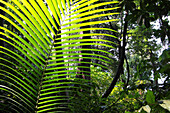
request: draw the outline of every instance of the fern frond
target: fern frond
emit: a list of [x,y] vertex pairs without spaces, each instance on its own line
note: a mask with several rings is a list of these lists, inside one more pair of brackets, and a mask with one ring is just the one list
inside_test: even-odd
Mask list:
[[[91,21],[91,19],[113,15],[117,14],[119,13],[96,14],[105,11],[117,9],[118,7],[113,8],[94,10],[98,7],[116,3],[119,3],[115,1],[109,2],[103,2],[99,4],[95,3],[100,0],[81,0],[77,1],[67,0],[45,0],[46,4],[41,0],[11,0],[11,2],[7,2],[0,0],[0,3],[4,4],[6,7],[0,7],[0,11],[4,12],[0,14],[0,18],[2,18],[16,30],[14,30],[4,26],[0,26],[0,29],[5,32],[0,32],[0,40],[5,42],[5,47],[0,45],[0,98],[3,107],[0,110],[3,112],[22,112],[27,113],[50,112],[54,111],[59,112],[64,112],[68,109],[68,105],[71,105],[70,98],[75,96],[74,92],[81,90],[89,90],[90,86],[89,84],[90,80],[76,77],[77,76],[89,76],[93,73],[82,69],[88,69],[90,65],[96,65],[105,69],[110,70],[113,60],[107,56],[88,52],[100,52],[112,56],[114,55],[106,50],[90,48],[92,46],[104,47],[111,49],[116,48],[112,45],[117,45],[116,43],[103,38],[104,39],[96,39],[94,38],[86,39],[82,37],[88,37],[101,36],[105,37],[116,38],[116,36],[110,34],[96,33],[92,33],[92,31],[99,30],[103,30],[112,32],[116,32],[115,30],[107,28],[98,28],[91,26],[98,24],[118,21],[117,19],[98,21]],[[96,60],[104,63],[102,64],[98,64],[88,60]],[[82,59],[87,60],[89,61],[83,61]]]

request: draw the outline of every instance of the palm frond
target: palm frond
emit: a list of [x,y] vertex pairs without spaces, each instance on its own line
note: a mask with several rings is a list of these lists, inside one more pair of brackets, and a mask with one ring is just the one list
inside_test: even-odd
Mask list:
[[[110,66],[112,63],[112,59],[100,54],[89,53],[89,51],[95,51],[114,56],[106,50],[90,48],[92,45],[101,47],[114,48],[112,45],[117,43],[115,43],[105,39],[93,39],[95,38],[85,39],[79,37],[105,36],[115,38],[117,38],[110,34],[94,33],[90,32],[88,33],[84,33],[85,31],[104,30],[114,32],[114,30],[107,28],[96,28],[91,26],[94,25],[109,22],[117,21],[116,19],[99,21],[90,21],[91,19],[96,18],[113,15],[119,13],[96,14],[105,11],[117,9],[119,7],[96,10],[94,9],[98,7],[118,3],[117,1],[107,2],[103,2],[99,4],[95,4],[97,0],[79,0],[75,1],[69,0],[46,0],[45,2],[42,0],[11,0],[11,2],[7,2],[0,0],[0,3],[4,4],[6,7],[0,7],[0,10],[4,12],[4,14],[0,13],[0,18],[2,18],[16,29],[20,34],[4,26],[0,26],[0,29],[5,32],[0,32],[1,35],[7,38],[0,37],[0,40],[5,42],[5,47],[0,45],[0,104],[2,104],[0,111],[4,112],[22,112],[26,113],[39,112],[49,112],[53,111],[60,112],[64,112],[68,109],[69,101],[73,95],[68,92],[74,92],[82,86],[90,87],[87,83],[91,81],[83,79],[86,83],[82,82],[78,82],[80,78],[76,78],[77,75],[82,75],[79,73],[84,73],[84,76],[88,76],[93,72],[82,71],[77,68],[91,68],[86,65],[78,66],[79,63],[99,66],[109,70]],[[98,64],[91,62],[85,62],[78,59],[91,59],[105,62],[102,64]],[[87,48],[82,48],[82,46],[90,46]]]

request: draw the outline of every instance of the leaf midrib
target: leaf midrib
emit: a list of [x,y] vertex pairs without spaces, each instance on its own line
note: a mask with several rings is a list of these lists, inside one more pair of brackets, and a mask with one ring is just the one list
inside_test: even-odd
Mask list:
[[53,42],[50,48],[50,50],[48,54],[47,58],[43,71],[41,78],[39,82],[40,84],[39,85],[39,89],[37,97],[37,101],[35,109],[36,107],[36,109],[35,113],[38,113],[38,108],[40,96],[42,86],[43,82],[43,77],[44,79],[46,69],[48,66],[48,62],[52,53],[53,48],[54,50],[55,40],[57,39],[58,35],[57,34],[59,34],[61,26],[62,26],[63,23],[64,25],[64,21],[65,21],[68,14],[66,14],[65,17],[64,17],[62,22],[61,23],[59,30],[57,30],[56,36],[55,34]]

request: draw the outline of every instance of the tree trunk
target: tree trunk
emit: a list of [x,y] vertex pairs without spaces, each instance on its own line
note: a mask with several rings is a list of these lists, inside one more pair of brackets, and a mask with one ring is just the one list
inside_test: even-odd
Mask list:
[[[90,57],[90,55],[81,55],[83,56],[78,56],[80,57],[79,60],[80,64],[79,62],[78,66],[84,66],[89,68],[78,68],[79,71],[80,69],[80,73],[77,73],[81,75],[76,75],[77,78],[86,79],[86,80],[90,80],[90,74],[91,70],[90,69],[90,65],[91,59],[86,59],[82,57]],[[91,46],[87,45],[84,45],[79,48],[86,49],[91,49]],[[91,36],[83,36],[85,37],[80,37],[80,39],[91,39]],[[90,31],[83,31],[81,32],[79,33],[81,34],[90,34]],[[92,52],[90,51],[79,51],[79,53],[86,53],[87,54]],[[88,26],[84,26],[79,29],[81,29],[90,28],[89,24]],[[82,23],[86,23],[90,21],[88,20],[84,21],[80,22]],[[88,63],[80,63],[82,62],[90,62]],[[81,42],[84,43],[91,43],[89,42]],[[82,13],[86,13],[84,12],[86,11],[82,12]],[[88,6],[83,6],[86,7]],[[84,72],[85,71],[87,72]],[[87,73],[88,72],[90,73]]]

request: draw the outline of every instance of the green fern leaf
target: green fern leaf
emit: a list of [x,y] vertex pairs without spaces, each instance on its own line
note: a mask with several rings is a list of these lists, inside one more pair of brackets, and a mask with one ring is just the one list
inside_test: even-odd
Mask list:
[[[18,34],[13,30],[3,26],[0,27],[4,32],[0,32],[0,40],[5,42],[5,47],[1,45],[0,46],[0,98],[2,107],[0,109],[1,112],[33,113],[34,112],[38,113],[43,112],[66,112],[71,104],[70,99],[75,96],[74,92],[82,90],[88,90],[90,81],[91,80],[75,77],[78,76],[90,76],[91,72],[80,70],[81,69],[91,68],[86,65],[78,65],[79,63],[98,66],[110,70],[110,65],[112,65],[113,60],[103,55],[90,53],[89,51],[101,52],[113,56],[112,54],[105,50],[90,48],[85,48],[83,47],[91,46],[108,47],[106,48],[115,49],[112,45],[117,44],[105,39],[84,39],[80,37],[86,37],[101,36],[115,38],[117,38],[111,34],[93,33],[83,33],[87,31],[104,30],[114,32],[114,30],[107,28],[95,28],[91,26],[94,25],[109,22],[117,21],[116,19],[99,21],[90,21],[91,19],[118,14],[119,13],[96,14],[105,11],[117,9],[119,7],[97,10],[93,9],[102,6],[118,3],[117,1],[105,2],[96,5],[96,0],[74,0],[76,1],[68,0],[45,0],[45,2],[42,0],[12,0],[8,2],[0,0],[0,3],[4,4],[6,7],[0,7],[0,11],[4,12],[0,14],[0,18],[2,18],[18,31]],[[101,64],[80,60],[82,59],[91,59],[100,61],[105,63]]]

